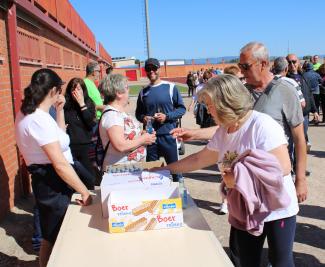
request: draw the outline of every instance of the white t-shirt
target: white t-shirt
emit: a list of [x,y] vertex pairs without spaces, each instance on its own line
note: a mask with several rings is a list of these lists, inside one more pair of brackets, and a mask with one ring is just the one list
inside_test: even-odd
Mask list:
[[[103,146],[105,148],[109,140],[107,130],[113,126],[119,126],[123,127],[124,131],[124,136],[126,140],[132,140],[136,138],[141,135],[141,128],[139,122],[132,116],[124,112],[120,112],[115,108],[109,105],[104,110],[111,109],[113,110],[105,113],[102,117],[99,127],[99,131]],[[103,168],[105,168],[109,165],[115,164],[119,164],[129,162],[135,162],[144,161],[146,157],[146,148],[143,146],[141,146],[136,149],[132,151],[126,152],[120,152],[115,149],[110,142],[103,164]]]
[[[217,151],[219,154],[218,162],[222,161],[224,156],[227,151],[231,152],[235,152],[239,155],[249,149],[259,149],[265,151],[273,150],[283,144],[288,144],[282,127],[275,121],[269,115],[255,111],[253,111],[251,115],[238,131],[231,133],[227,133],[227,129],[221,127],[217,130],[212,139],[206,147],[210,150]],[[289,175],[284,177],[284,186],[291,199],[290,205],[284,209],[273,211],[265,220],[266,222],[280,219],[290,217],[297,214],[299,210],[298,205],[295,187],[290,173]]]
[[54,119],[50,115],[50,114],[40,109],[36,109],[32,114],[24,115],[20,112],[17,117],[15,125],[16,131],[15,130],[17,144],[26,162],[27,166],[34,164],[50,164],[51,162],[41,147],[48,144],[59,141],[62,151],[65,157],[70,164],[73,164],[73,160],[70,148],[69,146],[70,142],[69,136],[61,129],[59,127]]

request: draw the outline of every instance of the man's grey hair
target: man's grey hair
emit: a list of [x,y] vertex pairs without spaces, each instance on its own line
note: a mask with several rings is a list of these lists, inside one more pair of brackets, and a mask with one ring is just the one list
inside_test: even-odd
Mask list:
[[257,42],[251,42],[242,47],[240,51],[241,54],[246,52],[248,51],[252,51],[252,56],[257,60],[264,60],[269,61],[269,54],[268,50],[265,46],[264,44]]
[[274,60],[273,71],[273,73],[277,75],[278,74],[282,73],[284,71],[288,68],[288,63],[285,57],[279,57]]
[[126,77],[120,74],[110,74],[112,75],[108,75],[101,81],[100,86],[100,90],[103,94],[104,96],[104,100],[105,104],[107,104],[112,102],[116,99],[117,93],[125,93],[127,84],[128,81]]
[[89,62],[86,67],[86,76],[88,76],[94,73],[95,70],[99,68],[99,64],[98,63],[93,61],[94,62]]

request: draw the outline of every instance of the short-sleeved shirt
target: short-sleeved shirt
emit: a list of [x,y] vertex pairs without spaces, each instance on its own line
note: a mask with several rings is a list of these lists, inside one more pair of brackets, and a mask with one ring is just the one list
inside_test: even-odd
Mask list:
[[287,83],[295,88],[297,92],[299,99],[300,102],[304,102],[305,100],[305,99],[300,86],[294,79],[287,77],[281,76],[277,76],[281,79],[287,82]]
[[[231,133],[227,133],[227,129],[221,126],[220,126],[207,146],[208,150],[217,151],[219,156],[218,162],[222,161],[226,153],[233,152],[239,155],[249,149],[257,149],[265,151],[270,151],[282,145],[287,143],[286,137],[282,128],[279,124],[268,115],[255,111],[254,110],[245,123],[235,132]],[[287,208],[275,211],[272,211],[265,221],[270,221],[290,217],[297,214],[299,210],[297,200],[295,187],[290,174],[284,177],[284,187],[291,199],[291,203]]]
[[263,93],[258,94],[254,93],[254,89],[249,89],[253,94],[256,101],[254,106],[254,110],[264,113],[269,115],[282,126],[288,139],[291,137],[291,128],[295,127],[304,122],[302,110],[298,95],[296,90],[285,81],[276,77],[269,83],[269,84]]
[[[87,88],[87,91],[90,98],[92,99],[96,106],[97,105],[103,105],[103,101],[101,97],[100,93],[98,89],[93,81],[87,78],[85,78],[84,81]],[[101,111],[96,111],[96,118],[99,119],[102,113]]]
[[[136,118],[124,112],[120,112],[115,108],[109,105],[104,110],[110,109],[112,110],[103,114],[99,127],[99,131],[103,146],[105,147],[109,141],[107,130],[113,126],[121,126],[124,130],[124,136],[126,140],[133,140],[141,135],[141,128],[139,123]],[[146,148],[143,146],[141,146],[132,151],[126,152],[120,152],[115,149],[110,142],[103,164],[104,169],[109,165],[115,164],[119,164],[129,162],[135,162],[144,161],[146,157]]]
[[19,149],[22,154],[27,165],[28,166],[32,164],[51,164],[51,162],[44,151],[41,147],[48,144],[53,143],[58,141],[61,147],[61,150],[69,163],[73,165],[73,160],[70,148],[69,146],[70,142],[69,136],[61,129],[58,126],[55,120],[51,116],[50,114],[40,109],[36,109],[32,114],[24,115],[20,112],[17,117],[15,125],[16,131],[16,138]]

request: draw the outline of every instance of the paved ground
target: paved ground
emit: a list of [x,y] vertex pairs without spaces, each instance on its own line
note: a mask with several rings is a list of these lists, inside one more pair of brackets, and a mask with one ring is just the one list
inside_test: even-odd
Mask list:
[[[325,144],[324,140],[325,132],[325,125],[321,124],[310,128],[310,138],[313,144],[312,149],[308,157],[308,168],[312,171],[312,175],[308,179],[309,195],[307,201],[300,205],[300,211],[297,221],[297,228],[294,246],[294,254],[295,262],[297,267],[314,267],[325,266],[325,170],[324,166],[325,150]],[[12,267],[16,266],[29,267],[37,267],[37,254],[32,251],[30,239],[32,232],[32,198],[17,200],[16,207],[10,213],[5,220],[0,223],[0,267]],[[214,168],[210,168],[186,174],[186,184],[192,196],[195,200],[205,218],[226,251],[228,250],[229,225],[227,221],[227,215],[218,215],[218,209],[220,198],[218,191],[218,187],[220,180],[220,176]],[[186,144],[186,154],[190,154],[203,148],[203,144],[199,142],[193,142],[190,144]],[[187,113],[182,119],[183,127],[196,127],[192,113]],[[135,98],[130,100],[130,110],[134,110],[134,106]],[[187,105],[189,104],[190,98],[185,98]],[[264,259],[263,266],[266,266],[266,259]],[[267,255],[267,249],[265,248],[264,254]]]

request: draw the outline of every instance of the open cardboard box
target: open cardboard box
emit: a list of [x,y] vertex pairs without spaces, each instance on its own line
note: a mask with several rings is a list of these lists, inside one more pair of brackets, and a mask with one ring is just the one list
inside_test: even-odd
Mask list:
[[[102,213],[103,217],[106,218],[108,217],[108,198],[111,192],[115,191],[140,189],[144,189],[149,188],[154,186],[171,185],[170,172],[166,170],[162,171],[156,172],[141,171],[116,173],[104,173],[100,187],[101,191]],[[146,169],[155,167],[159,167],[163,165],[163,161],[156,161],[152,162],[136,163],[141,169]],[[124,165],[119,165],[119,167],[124,168]]]
[[177,182],[169,185],[158,186],[144,189],[135,189],[111,192],[108,200],[109,218],[109,233],[120,233],[136,231],[181,227],[183,223],[182,205]]

